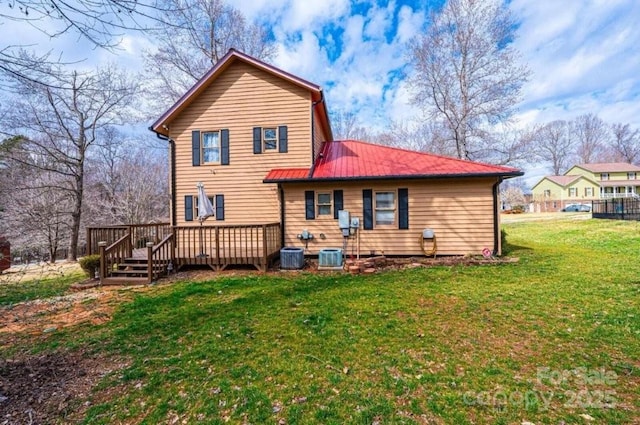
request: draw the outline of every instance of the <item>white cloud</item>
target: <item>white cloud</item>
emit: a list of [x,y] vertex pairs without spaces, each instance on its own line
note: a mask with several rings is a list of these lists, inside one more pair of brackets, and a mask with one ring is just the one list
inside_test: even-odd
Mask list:
[[[569,119],[584,113],[602,114],[602,118],[611,111],[638,110],[633,105],[640,103],[640,96],[637,89],[640,84],[637,74],[640,64],[640,46],[637,42],[640,38],[640,27],[637,23],[640,16],[640,3],[634,0],[541,2],[536,0],[514,0],[510,6],[523,21],[519,30],[520,38],[514,43],[521,52],[533,71],[532,81],[524,88],[523,116],[541,122],[551,119]],[[636,126],[640,126],[640,115],[623,114]],[[539,110],[537,114],[525,113],[530,110]]]

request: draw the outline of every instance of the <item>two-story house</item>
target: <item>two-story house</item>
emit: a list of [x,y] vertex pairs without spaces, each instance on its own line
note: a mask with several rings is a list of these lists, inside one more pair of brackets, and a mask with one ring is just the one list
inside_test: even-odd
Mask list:
[[594,163],[574,165],[564,175],[543,177],[532,189],[533,199],[537,211],[557,211],[572,203],[589,203],[594,200],[605,199],[635,197],[640,196],[640,167],[632,164],[624,163]]
[[[283,246],[303,248],[306,254],[313,255],[326,248],[342,248],[347,254],[424,255],[426,238],[430,253],[437,246],[437,254],[450,255],[489,252],[500,254],[498,186],[503,179],[524,174],[515,169],[349,140],[334,141],[322,89],[316,85],[235,50],[231,50],[214,67],[149,128],[170,145],[171,222],[163,232],[172,232],[161,242],[177,266],[188,264],[207,264],[216,269],[231,264],[253,264],[263,270]],[[203,183],[215,215],[203,223],[198,221],[198,183]],[[114,246],[105,248],[108,257],[106,274],[119,261]],[[160,247],[149,243],[149,255],[160,256]],[[113,234],[123,240],[127,237]]]

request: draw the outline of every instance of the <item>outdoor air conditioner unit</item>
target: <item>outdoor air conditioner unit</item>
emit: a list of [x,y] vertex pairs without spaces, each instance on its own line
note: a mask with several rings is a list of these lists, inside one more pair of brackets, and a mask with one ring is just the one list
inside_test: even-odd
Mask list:
[[318,265],[318,270],[343,270],[343,256],[342,249],[336,248],[327,248],[319,250]]
[[304,252],[303,248],[293,247],[285,247],[280,250],[280,268],[284,270],[298,270],[304,268]]

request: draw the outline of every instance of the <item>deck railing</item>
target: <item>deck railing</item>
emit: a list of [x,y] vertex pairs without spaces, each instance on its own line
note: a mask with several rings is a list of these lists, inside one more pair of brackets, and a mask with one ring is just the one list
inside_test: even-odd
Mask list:
[[175,262],[174,251],[174,239],[173,234],[168,234],[159,244],[153,246],[148,242],[147,249],[148,247],[147,259],[148,283],[152,282],[161,276],[165,275],[170,271],[168,267],[172,267]]
[[[279,254],[281,246],[280,223],[275,223],[250,225],[194,226],[180,226],[170,227],[164,224],[144,225],[112,226],[104,228],[90,227],[91,238],[104,237],[105,240],[90,240],[101,257],[100,276],[102,282],[110,278],[119,265],[128,269],[130,265],[125,261],[134,256],[138,259],[145,258],[147,262],[146,267],[148,284],[167,272],[170,267],[177,268],[187,265],[207,265],[216,270],[221,270],[231,265],[252,265],[264,272]],[[160,234],[165,236],[159,239]]]
[[98,242],[99,253],[101,258],[100,265],[100,280],[102,284],[105,279],[110,277],[112,273],[111,272],[117,268],[119,263],[124,263],[125,259],[131,257],[133,252],[131,242],[130,234],[128,233],[110,245],[105,241]]
[[205,264],[215,268],[223,269],[230,265],[253,265],[261,270],[266,270],[273,258],[278,255],[281,247],[280,240],[280,223],[270,223],[268,224],[246,225],[199,226],[178,226],[174,228],[176,260],[178,266],[198,264]]
[[87,255],[98,254],[98,242],[106,242],[110,245],[121,238],[126,234],[130,234],[133,248],[144,248],[147,242],[153,242],[155,246],[168,235],[172,233],[172,229],[169,223],[154,223],[150,224],[136,224],[98,227],[94,226],[87,227],[86,231],[87,251]]
[[597,200],[592,202],[592,214],[593,218],[608,219],[631,220],[640,220],[640,199],[632,198],[617,198],[619,199]]

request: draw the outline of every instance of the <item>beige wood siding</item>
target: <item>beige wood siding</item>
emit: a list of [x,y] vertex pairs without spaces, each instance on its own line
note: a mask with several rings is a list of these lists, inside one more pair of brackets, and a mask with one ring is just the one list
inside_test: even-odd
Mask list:
[[[232,64],[196,99],[170,124],[170,135],[176,142],[176,187],[177,225],[198,224],[184,221],[184,195],[196,195],[196,182],[202,181],[209,196],[222,193],[225,197],[225,222],[219,222],[212,218],[207,221],[213,224],[249,224],[275,222],[280,221],[280,210],[277,185],[261,183],[270,169],[284,167],[311,167],[311,96],[308,91],[238,60]],[[192,166],[192,148],[191,139],[193,130],[210,131],[229,129],[230,165],[210,165]],[[253,127],[275,127],[284,125],[288,126],[288,153],[269,152],[253,154]]]
[[325,142],[328,138],[324,130],[322,125],[320,123],[320,119],[317,113],[314,108],[313,113],[313,129],[314,127],[313,136],[313,152],[314,158],[311,159],[314,163],[320,151],[323,142]]
[[[420,246],[420,239],[423,228],[433,228],[436,236],[439,255],[480,254],[485,247],[494,250],[493,198],[491,189],[496,179],[460,179],[456,180],[437,180],[323,184],[312,187],[316,192],[343,189],[344,209],[361,220],[360,239],[360,252],[364,255],[376,254],[397,255],[423,255]],[[285,246],[305,247],[297,237],[305,228],[315,236],[309,243],[305,254],[316,255],[321,248],[342,248],[343,238],[336,219],[331,216],[317,216],[312,220],[305,220],[305,190],[313,190],[308,184],[284,184],[286,213],[285,230]],[[399,230],[397,223],[397,195],[396,200],[396,225],[384,228],[362,229],[363,206],[362,189],[377,191],[397,191],[398,188],[408,188],[409,198],[409,230]],[[347,254],[356,253],[357,241],[353,236],[348,242]]]

